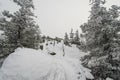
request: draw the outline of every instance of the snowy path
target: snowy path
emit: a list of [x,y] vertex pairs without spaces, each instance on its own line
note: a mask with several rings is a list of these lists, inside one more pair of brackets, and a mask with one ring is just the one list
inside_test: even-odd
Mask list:
[[[65,50],[65,57],[69,57],[70,58],[80,59],[82,57],[88,54],[88,53],[84,53],[84,52],[80,51],[80,49],[77,48],[76,45],[73,45],[70,47],[69,46],[66,46],[64,45],[64,50]],[[54,47],[53,44],[50,44],[51,42],[48,42],[48,46],[46,46],[45,44],[43,44],[44,45],[44,50],[43,51],[46,51],[45,53],[48,53],[47,49],[49,49],[49,51],[54,52],[57,54],[54,56],[63,57],[63,55],[64,53],[63,53],[63,44],[62,43],[58,43],[58,44],[56,43]],[[46,48],[47,48],[47,49]]]
[[[63,56],[62,48],[62,44],[57,44],[56,46],[50,45],[45,47],[45,44],[44,45],[44,50],[36,50],[25,48],[19,48],[13,53],[5,60],[3,65],[1,69],[0,70],[0,80],[86,80],[86,78],[92,79],[94,77],[90,74],[90,70],[82,66],[80,60],[79,62],[80,57],[84,55],[85,54],[80,54],[79,50],[74,46],[73,47],[69,47],[65,46],[65,52],[66,54],[63,58],[62,54]],[[48,49],[52,52],[56,52],[56,55],[52,56],[53,55],[48,54]]]

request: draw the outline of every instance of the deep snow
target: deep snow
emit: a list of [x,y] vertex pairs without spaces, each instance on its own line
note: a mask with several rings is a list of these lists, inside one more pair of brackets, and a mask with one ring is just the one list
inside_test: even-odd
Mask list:
[[[70,47],[66,46],[61,43],[57,44],[54,47],[53,44],[49,44],[52,42],[49,42],[47,47],[46,44],[42,44],[44,45],[44,50],[37,50],[26,48],[19,48],[15,50],[15,52],[8,56],[8,57],[4,62],[2,68],[0,70],[0,80],[86,80],[86,78],[93,79],[93,77],[90,72],[90,70],[86,68],[81,65],[80,58],[86,54],[82,52],[74,45],[71,46],[73,47]],[[55,56],[48,54],[51,52],[55,52],[56,54],[57,55],[53,55]],[[65,54],[64,58],[63,56],[63,47],[64,45]]]

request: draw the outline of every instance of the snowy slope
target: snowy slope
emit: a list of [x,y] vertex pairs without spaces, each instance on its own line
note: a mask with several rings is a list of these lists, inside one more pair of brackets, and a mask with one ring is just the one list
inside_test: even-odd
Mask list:
[[[86,80],[86,78],[93,79],[93,77],[90,73],[90,70],[86,68],[83,67],[80,62],[78,58],[79,58],[81,54],[79,56],[78,52],[77,55],[74,53],[72,53],[76,51],[73,50],[73,52],[69,51],[70,50],[72,50],[72,47],[69,49],[69,47],[65,47],[65,52],[66,54],[64,58],[62,55],[63,53],[61,49],[62,49],[62,45],[61,43],[54,46],[52,45],[45,46],[45,43],[44,46],[45,47],[43,51],[41,50],[37,50],[26,48],[20,48],[16,49],[16,51],[9,56],[4,62],[2,68],[0,70],[0,80]],[[47,53],[50,51],[53,52],[53,51],[57,53],[55,54],[57,55],[53,56]],[[69,52],[70,54],[70,55],[68,54]],[[73,55],[74,54],[76,55]]]

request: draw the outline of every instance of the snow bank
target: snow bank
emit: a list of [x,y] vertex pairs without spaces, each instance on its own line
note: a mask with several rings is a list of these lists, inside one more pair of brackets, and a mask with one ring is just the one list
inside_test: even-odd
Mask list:
[[39,50],[35,50],[26,48],[19,48],[15,50],[15,52],[8,56],[8,57],[4,62],[2,68],[0,70],[0,80],[86,80],[86,78],[93,79],[93,77],[90,73],[90,70],[86,68],[85,68],[81,65],[79,60],[78,59],[74,59],[67,57],[55,57],[47,54],[43,51]]

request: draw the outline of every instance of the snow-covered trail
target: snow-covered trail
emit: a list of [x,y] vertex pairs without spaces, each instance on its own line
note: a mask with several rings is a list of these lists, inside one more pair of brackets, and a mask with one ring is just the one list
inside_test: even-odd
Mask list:
[[[93,77],[90,72],[90,70],[82,66],[80,60],[79,60],[81,56],[86,55],[82,53],[80,55],[80,51],[73,45],[72,47],[64,46],[65,50],[65,55],[63,58],[62,43],[59,43],[54,46],[51,44],[50,43],[47,47],[44,43],[44,50],[37,50],[26,48],[20,48],[16,49],[16,51],[9,56],[4,62],[2,68],[0,70],[0,80],[86,80],[86,78],[93,79]],[[48,54],[48,52],[54,52],[57,54],[53,56],[53,55]]]
[[[54,46],[52,41],[49,42],[47,42],[48,46],[47,44],[47,47],[45,42],[43,45],[44,45],[44,50],[42,50],[46,52],[44,53],[48,53],[48,51],[53,52],[55,52],[56,53],[55,58],[56,56],[59,57],[63,57],[64,51],[63,53],[63,49],[64,47],[65,55],[64,57],[74,58],[75,59],[79,59],[84,56],[89,54],[87,53],[85,53],[81,51],[81,50],[76,47],[76,45],[71,45],[71,47],[69,46],[63,45],[63,43],[62,42],[57,44],[57,41]],[[51,43],[52,43],[52,44],[51,45]]]

